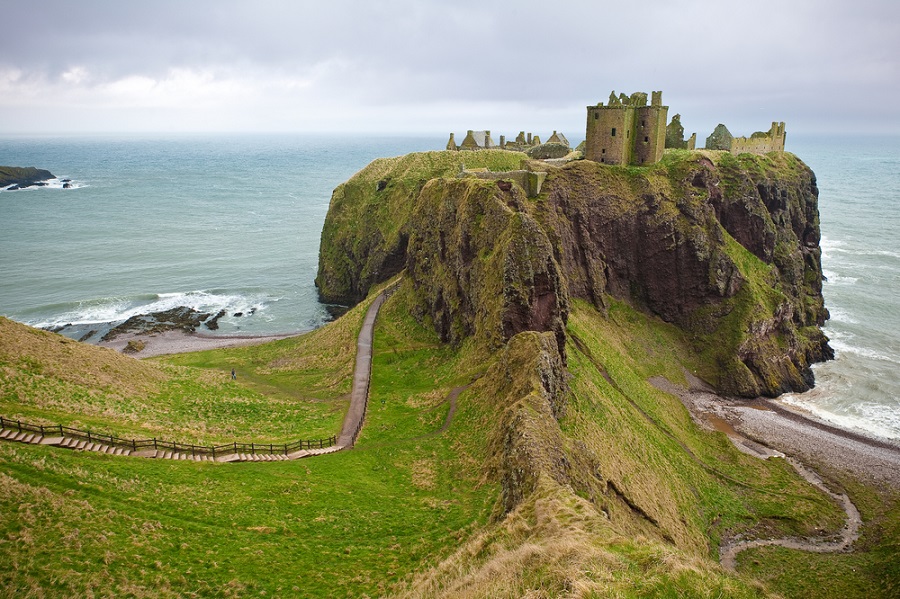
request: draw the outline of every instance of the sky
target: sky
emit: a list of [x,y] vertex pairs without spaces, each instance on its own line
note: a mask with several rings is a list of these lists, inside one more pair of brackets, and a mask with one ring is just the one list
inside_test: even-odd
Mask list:
[[467,129],[491,129],[494,139],[526,129],[545,136],[558,129],[572,140],[584,138],[585,107],[608,99],[610,93],[663,90],[663,102],[701,142],[719,122],[737,136],[768,129],[772,121],[786,121],[788,135],[837,133],[900,134],[900,0],[642,0],[633,2],[587,1],[316,0],[179,0],[133,1],[109,0],[2,0],[3,31],[0,35],[0,134],[47,134],[167,132],[315,132],[464,135]]

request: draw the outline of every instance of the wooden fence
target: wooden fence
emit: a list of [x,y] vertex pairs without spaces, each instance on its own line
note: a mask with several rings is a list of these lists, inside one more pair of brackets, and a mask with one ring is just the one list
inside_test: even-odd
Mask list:
[[327,439],[309,440],[300,440],[290,443],[277,444],[243,443],[234,442],[229,444],[208,446],[181,443],[159,439],[127,439],[59,425],[39,425],[0,417],[0,429],[10,429],[47,436],[56,436],[83,439],[88,442],[126,448],[135,451],[150,449],[163,450],[199,456],[207,455],[213,457],[239,453],[250,454],[280,454],[287,455],[298,450],[330,447],[336,444],[336,435]]

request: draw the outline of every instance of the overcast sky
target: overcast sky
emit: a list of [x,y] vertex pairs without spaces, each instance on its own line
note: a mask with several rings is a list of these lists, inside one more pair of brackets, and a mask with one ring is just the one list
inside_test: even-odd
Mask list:
[[786,121],[788,134],[836,132],[900,133],[900,0],[791,0],[489,1],[392,0],[240,1],[4,0],[0,53],[0,133],[266,131],[346,131],[430,134],[481,128],[512,135],[523,129],[546,135],[555,128],[578,140],[584,136],[585,106],[607,100],[609,93],[661,90],[670,115],[680,113],[687,132],[697,131],[701,141],[721,121],[737,136],[768,128],[772,120]]

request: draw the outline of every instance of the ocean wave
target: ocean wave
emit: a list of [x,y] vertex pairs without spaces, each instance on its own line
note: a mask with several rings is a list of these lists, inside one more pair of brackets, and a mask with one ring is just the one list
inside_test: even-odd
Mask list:
[[900,357],[888,354],[869,348],[862,347],[848,343],[838,337],[832,337],[829,341],[830,346],[834,349],[837,354],[844,352],[854,354],[868,359],[900,365]]
[[850,324],[858,324],[859,321],[855,318],[847,311],[838,307],[829,307],[830,321],[847,323]]
[[[52,179],[45,180],[41,182],[42,184],[31,185],[14,191],[25,191],[45,189],[77,189],[90,186],[86,182],[73,180],[66,177],[62,178],[57,177]],[[0,188],[3,191],[10,191],[9,187],[14,187],[14,185],[4,187]]]
[[56,306],[46,306],[40,311],[54,315],[28,324],[40,328],[54,328],[67,325],[88,325],[120,322],[139,315],[165,311],[184,306],[202,312],[217,314],[224,309],[226,319],[239,312],[244,316],[260,314],[264,315],[268,302],[278,300],[260,292],[213,292],[202,290],[195,291],[137,295],[133,296],[100,298]]
[[854,403],[853,410],[858,413],[843,411],[839,412],[835,409],[829,409],[827,397],[821,394],[812,397],[808,392],[801,394],[786,394],[779,397],[778,401],[792,407],[798,408],[826,421],[830,422],[842,428],[856,430],[888,439],[900,439],[900,406],[892,406],[867,402]]
[[842,285],[851,285],[857,283],[860,279],[857,277],[847,276],[838,274],[834,272],[823,268],[823,275],[825,278],[827,284]]
[[831,252],[853,255],[858,256],[883,257],[896,259],[900,259],[900,252],[890,250],[867,248],[851,248],[840,246],[833,246],[824,251],[827,254]]

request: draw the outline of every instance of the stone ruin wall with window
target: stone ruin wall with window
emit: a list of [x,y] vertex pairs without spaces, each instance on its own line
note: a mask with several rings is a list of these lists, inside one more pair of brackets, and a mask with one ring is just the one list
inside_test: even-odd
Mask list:
[[665,148],[665,137],[668,107],[662,105],[662,91],[653,91],[650,106],[647,105],[647,94],[638,92],[628,96],[622,94],[618,97],[612,92],[608,105],[599,104],[587,107],[587,119],[585,149],[584,155],[586,159],[607,164],[633,164],[637,165],[654,163],[661,159]]

